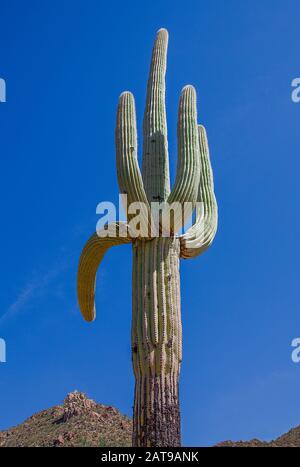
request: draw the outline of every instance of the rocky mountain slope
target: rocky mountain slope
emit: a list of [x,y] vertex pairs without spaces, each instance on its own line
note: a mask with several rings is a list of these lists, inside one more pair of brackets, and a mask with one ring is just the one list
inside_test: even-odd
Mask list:
[[[132,420],[122,414],[115,408],[97,403],[89,398],[83,393],[76,391],[67,395],[62,405],[58,405],[33,415],[19,425],[8,430],[0,432],[0,447],[24,447],[28,446],[51,447],[83,446],[106,447],[126,447],[131,445]],[[217,447],[300,447],[300,426],[270,442],[266,442],[255,439],[250,441],[226,441],[218,444]]]
[[254,439],[250,441],[226,441],[221,443],[216,446],[219,447],[300,447],[300,425],[285,434],[270,442],[266,442],[258,440],[259,439]]
[[33,415],[21,424],[6,431],[0,432],[0,447],[14,447],[37,446],[41,447],[50,446],[93,446],[97,447],[112,446],[131,446],[131,441],[132,421],[128,417],[121,415],[118,410],[110,406],[106,406],[99,404],[88,398],[83,393],[75,391],[67,396],[63,404],[56,406]]

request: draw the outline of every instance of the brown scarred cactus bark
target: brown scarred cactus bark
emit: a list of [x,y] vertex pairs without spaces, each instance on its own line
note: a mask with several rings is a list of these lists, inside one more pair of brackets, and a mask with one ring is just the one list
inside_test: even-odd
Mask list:
[[[206,250],[212,242],[217,228],[217,208],[205,129],[197,124],[196,93],[192,86],[184,86],[180,98],[178,116],[178,159],[176,181],[171,191],[170,186],[165,97],[165,79],[168,32],[162,28],[157,34],[152,56],[143,126],[143,169],[140,173],[137,155],[137,136],[134,98],[130,92],[123,92],[120,97],[117,114],[116,135],[117,174],[121,194],[127,195],[128,203],[140,203],[143,207],[140,211],[140,223],[145,227],[144,234],[133,232],[131,223],[134,219],[133,211],[128,210],[127,223],[121,222],[110,224],[103,238],[101,233],[93,235],[84,248],[80,260],[78,274],[78,297],[80,308],[86,320],[91,321],[95,318],[94,293],[97,269],[107,249],[112,246],[131,242],[133,247],[132,342],[132,357],[134,374],[136,378],[133,427],[133,446],[164,447],[180,446],[181,441],[178,385],[182,358],[182,340],[179,263],[180,258],[192,258]],[[203,209],[198,209],[194,224],[182,235],[176,234],[182,226],[182,206],[189,202],[193,209],[198,201]],[[178,205],[173,212],[170,231],[166,236],[162,220],[174,203]],[[153,229],[153,202],[159,202],[162,215],[158,228]]]

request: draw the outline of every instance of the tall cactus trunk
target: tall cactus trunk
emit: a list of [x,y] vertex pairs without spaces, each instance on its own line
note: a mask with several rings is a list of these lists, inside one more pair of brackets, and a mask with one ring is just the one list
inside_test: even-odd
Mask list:
[[132,355],[133,367],[136,381],[135,391],[133,431],[133,446],[156,447],[171,446],[180,446],[180,416],[178,387],[180,368],[182,357],[182,335],[180,301],[180,287],[179,264],[180,245],[177,238],[164,238],[160,237],[149,241],[136,240],[133,244],[133,305],[132,328]]

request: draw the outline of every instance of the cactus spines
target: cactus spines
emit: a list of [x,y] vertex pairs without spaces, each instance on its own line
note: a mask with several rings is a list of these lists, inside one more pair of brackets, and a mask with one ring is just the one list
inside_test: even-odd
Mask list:
[[[130,225],[133,212],[127,214],[128,224],[123,222],[110,224],[105,232],[115,231],[117,235],[113,238],[100,232],[92,236],[82,251],[78,273],[78,300],[84,318],[89,321],[95,319],[94,294],[96,271],[107,249],[117,244],[132,243],[133,264],[132,281],[132,360],[135,382],[133,429],[133,445],[151,447],[180,446],[181,440],[178,384],[182,357],[182,339],[179,262],[180,258],[192,258],[200,254],[210,246],[216,233],[218,216],[206,133],[204,127],[197,124],[196,93],[192,86],[184,87],[181,94],[178,113],[178,159],[176,181],[171,191],[170,187],[165,98],[165,78],[168,35],[166,29],[159,29],[153,49],[143,126],[143,166],[141,175],[137,155],[137,136],[134,98],[130,92],[123,92],[119,99],[116,128],[116,149],[117,171],[120,192],[127,195],[129,204],[138,202],[144,205],[143,217],[147,226],[147,233],[142,237],[133,234]],[[188,202],[194,207],[197,201],[201,203],[202,210],[198,210],[194,224],[182,235],[177,234],[180,225],[179,212],[175,210],[172,228],[168,236],[162,235],[163,230],[159,228],[158,235],[153,235],[151,228],[151,208],[154,201],[162,202],[163,216],[167,207],[175,203],[181,204]]]

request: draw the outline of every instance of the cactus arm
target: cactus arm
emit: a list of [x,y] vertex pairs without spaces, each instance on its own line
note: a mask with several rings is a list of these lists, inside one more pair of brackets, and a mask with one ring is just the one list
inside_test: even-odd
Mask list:
[[168,41],[168,32],[164,29],[160,29],[157,33],[156,40],[153,49],[149,77],[148,81],[146,103],[143,122],[143,156],[142,171],[145,189],[149,202],[154,201],[165,201],[169,195],[170,191],[169,161],[168,154],[167,127],[165,101],[165,82],[166,64]]
[[[180,98],[178,116],[178,125],[177,129],[178,141],[178,152],[177,171],[175,184],[168,199],[169,205],[177,201],[183,208],[183,203],[189,202],[193,204],[196,202],[200,177],[200,165],[199,144],[197,123],[196,93],[194,87],[189,85],[183,88]],[[174,214],[174,224],[177,225],[176,220],[176,211]]]
[[96,311],[94,301],[96,276],[97,270],[106,252],[110,247],[131,242],[131,238],[127,232],[127,224],[123,222],[110,224],[107,229],[116,232],[117,236],[112,236],[100,237],[99,232],[93,234],[84,247],[80,257],[77,278],[77,294],[79,306],[82,314],[86,321],[93,321],[96,316]]
[[181,258],[192,258],[197,256],[204,252],[211,244],[216,234],[218,222],[218,209],[216,199],[214,192],[214,187],[213,174],[210,160],[207,136],[205,128],[201,125],[199,125],[198,129],[200,152],[201,176],[198,193],[198,201],[203,204],[197,215],[195,223],[185,234],[180,237],[181,249]]
[[148,204],[138,163],[137,152],[137,141],[136,118],[134,96],[129,92],[123,92],[120,97],[118,107],[115,137],[116,141],[116,150],[117,174],[120,190],[122,194],[127,194],[129,204],[136,202],[144,202],[148,207]]
[[194,87],[189,85],[183,88],[180,98],[178,116],[177,137],[178,135],[178,152],[177,171],[175,184],[168,199],[168,203],[177,202],[183,203],[186,202],[195,202],[197,199],[197,194],[200,177],[200,167],[199,144],[197,124],[196,93]]

